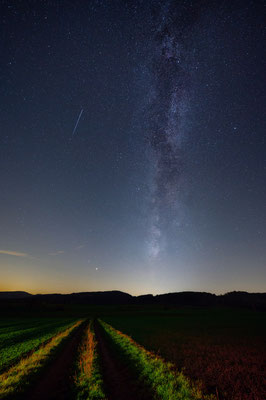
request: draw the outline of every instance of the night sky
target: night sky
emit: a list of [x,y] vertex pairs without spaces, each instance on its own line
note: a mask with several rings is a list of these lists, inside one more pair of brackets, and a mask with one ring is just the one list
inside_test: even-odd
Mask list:
[[151,1],[147,0],[33,1],[1,0],[0,139],[0,290],[24,290],[34,293],[120,290],[137,294],[192,290],[222,293],[233,290],[264,291],[266,279],[266,219],[265,70],[265,34],[263,1]]

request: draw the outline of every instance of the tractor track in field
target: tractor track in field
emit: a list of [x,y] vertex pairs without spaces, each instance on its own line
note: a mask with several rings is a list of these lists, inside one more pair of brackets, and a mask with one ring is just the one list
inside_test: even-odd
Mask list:
[[73,400],[73,394],[71,386],[72,382],[72,374],[75,361],[77,355],[78,347],[81,341],[84,330],[86,326],[86,322],[83,322],[73,333],[71,338],[68,339],[59,353],[49,366],[45,370],[36,382],[24,395],[19,397],[20,399],[27,400]]
[[94,326],[100,360],[107,398],[109,400],[154,400],[154,398],[147,387],[137,380],[137,376],[134,375],[125,361],[120,359],[110,344],[105,332],[98,322],[96,321]]

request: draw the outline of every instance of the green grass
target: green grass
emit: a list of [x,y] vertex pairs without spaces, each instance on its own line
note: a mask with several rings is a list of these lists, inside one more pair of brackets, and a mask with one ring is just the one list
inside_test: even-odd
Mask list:
[[55,335],[73,324],[73,319],[60,318],[56,319],[46,318],[41,319],[36,319],[29,321],[28,319],[19,321],[19,324],[14,324],[4,327],[0,330],[0,350],[1,354],[0,363],[0,372],[2,372],[15,363],[26,354],[32,351]]
[[97,345],[94,332],[93,325],[92,320],[86,329],[81,345],[80,345],[78,358],[76,366],[75,383],[76,400],[101,400],[106,398],[103,387],[103,380],[100,369],[99,362],[99,357],[97,351]]
[[25,338],[29,339],[31,335],[35,337],[39,330],[40,331],[49,327],[55,326],[62,323],[74,321],[69,319],[39,319],[32,321],[30,324],[29,322],[25,323],[25,321],[21,321],[19,325],[14,326],[10,326],[0,330],[0,350],[6,346],[6,345],[10,346],[16,342],[21,341]]
[[186,377],[182,373],[177,371],[171,363],[165,361],[158,356],[148,351],[143,347],[139,345],[126,335],[116,330],[108,324],[100,320],[101,325],[105,331],[110,337],[115,344],[117,348],[121,352],[128,358],[128,361],[131,366],[139,375],[141,380],[149,386],[152,390],[156,399],[165,400],[189,400],[196,399],[201,400],[206,399],[214,399],[214,396],[204,396],[198,387],[192,385]]
[[32,378],[36,375],[47,362],[51,356],[62,342],[76,327],[80,325],[81,321],[70,324],[67,328],[54,335],[51,340],[47,343],[42,345],[35,351],[27,357],[23,358],[15,365],[0,375],[0,398],[3,399],[8,398],[13,395],[18,395],[19,393],[24,391],[27,386],[31,383]]

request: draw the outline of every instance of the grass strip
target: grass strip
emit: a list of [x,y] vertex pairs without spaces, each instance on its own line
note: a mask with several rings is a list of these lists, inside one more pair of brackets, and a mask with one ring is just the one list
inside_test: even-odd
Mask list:
[[47,323],[39,323],[39,326],[32,327],[30,330],[21,329],[19,335],[14,337],[12,334],[12,331],[4,335],[0,335],[0,349],[1,353],[0,362],[0,375],[6,370],[17,363],[22,357],[26,357],[28,353],[32,351],[37,349],[37,347],[43,344],[62,331],[73,325],[74,321],[72,320],[60,320],[54,320]]
[[99,357],[97,351],[97,344],[93,327],[92,321],[91,320],[85,332],[83,340],[79,349],[79,355],[77,363],[77,369],[74,380],[75,382],[76,400],[95,400],[106,399],[103,388],[103,381],[102,376],[100,370],[99,361]]
[[11,395],[19,392],[25,389],[25,387],[29,385],[31,378],[40,371],[40,369],[44,366],[51,355],[57,347],[74,329],[80,325],[82,321],[78,321],[62,332],[55,335],[49,342],[42,346],[37,350],[29,356],[22,359],[16,365],[12,367],[7,371],[0,375],[0,398],[3,399]]
[[199,387],[190,382],[182,373],[177,371],[174,364],[165,361],[157,355],[148,351],[143,347],[138,344],[128,336],[115,329],[110,325],[101,320],[98,320],[108,335],[109,335],[119,351],[127,357],[131,367],[139,374],[140,380],[149,385],[154,393],[155,399],[166,400],[212,400],[216,397],[212,395],[204,395]]
[[4,349],[5,347],[9,347],[19,342],[33,338],[39,335],[39,333],[42,333],[60,328],[62,326],[66,327],[74,322],[74,318],[73,320],[67,319],[69,320],[55,320],[43,321],[37,325],[29,327],[22,327],[16,330],[10,330],[4,333],[0,334],[0,350]]

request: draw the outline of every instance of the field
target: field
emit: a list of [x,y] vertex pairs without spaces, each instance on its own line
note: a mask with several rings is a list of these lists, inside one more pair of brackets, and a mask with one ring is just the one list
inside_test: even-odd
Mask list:
[[153,399],[170,400],[265,400],[265,349],[266,326],[265,313],[246,310],[172,308],[141,306],[103,307],[76,308],[76,318],[71,317],[3,318],[0,323],[0,348],[1,352],[0,389],[0,399],[50,399],[55,392],[57,400],[68,398],[78,399],[139,400]]
[[31,321],[27,319],[18,321],[18,324],[14,321],[2,321],[0,334],[1,342],[1,362],[2,370],[0,376],[0,398],[6,398],[24,390],[30,384],[32,380],[46,363],[48,358],[52,356],[53,352],[63,340],[74,328],[80,324],[80,321],[76,322],[68,319],[35,319]]
[[125,313],[118,316],[108,316],[104,320],[128,335],[148,349],[160,355],[167,360],[172,362],[188,376],[193,382],[200,381],[200,385],[204,392],[215,394],[217,399],[252,400],[266,399],[265,373],[266,349],[266,321],[264,313],[244,310],[203,310],[183,309],[158,312],[147,312],[129,315]]
[[68,319],[62,319],[40,318],[38,319],[6,320],[1,322],[0,327],[0,349],[1,353],[0,366],[0,373],[9,366],[13,364],[22,356],[26,354],[54,336],[57,333],[66,328],[71,324],[72,320]]

